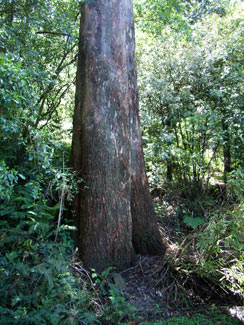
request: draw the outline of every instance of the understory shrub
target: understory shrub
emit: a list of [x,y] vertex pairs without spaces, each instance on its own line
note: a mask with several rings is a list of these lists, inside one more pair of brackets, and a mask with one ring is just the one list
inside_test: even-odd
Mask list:
[[1,218],[0,226],[0,306],[1,324],[57,324],[61,323],[65,324],[88,323],[96,323],[96,317],[89,311],[92,297],[86,286],[85,282],[71,273],[69,266],[73,252],[69,225],[61,226],[57,242],[53,241],[56,229],[55,216],[60,206],[49,207],[46,200],[42,200],[42,194],[38,183],[30,181],[23,185],[18,185],[9,200],[1,201],[0,214]]
[[[244,243],[244,205],[243,192],[244,194],[243,174],[239,169],[229,176],[228,196],[229,200],[224,202],[222,206],[215,206],[214,211],[210,212],[206,219],[205,223],[194,224],[190,224],[194,231],[184,243],[188,246],[194,243],[194,248],[192,247],[195,256],[196,264],[189,263],[187,264],[183,263],[182,267],[190,272],[197,272],[198,274],[207,278],[238,296],[243,298],[244,296]],[[196,221],[201,218],[192,218],[192,221]],[[188,219],[184,221],[189,221]]]

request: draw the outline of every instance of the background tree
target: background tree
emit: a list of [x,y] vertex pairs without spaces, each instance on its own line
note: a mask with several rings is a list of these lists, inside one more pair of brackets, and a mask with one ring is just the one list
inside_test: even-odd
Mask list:
[[[243,224],[243,168],[240,164],[243,160],[243,129],[243,51],[239,51],[243,46],[243,2],[226,5],[222,13],[203,14],[204,20],[198,19],[191,21],[186,30],[175,34],[170,26],[154,34],[144,29],[138,29],[139,42],[138,59],[139,83],[142,123],[146,162],[150,183],[154,193],[162,193],[157,200],[157,209],[164,225],[172,223],[177,238],[181,242],[183,231],[190,236],[183,243],[183,250],[189,247],[194,250],[199,259],[197,263],[186,267],[188,271],[198,270],[198,274],[214,279],[225,287],[236,293],[240,293],[243,285]],[[195,229],[192,236],[189,229]],[[182,267],[180,260],[178,266]]]
[[24,69],[28,70],[32,83],[36,90],[36,96],[35,109],[29,111],[27,127],[43,128],[47,124],[57,126],[62,119],[63,112],[61,106],[65,99],[65,95],[71,90],[74,83],[75,75],[75,71],[74,64],[77,58],[78,23],[79,6],[77,1],[56,2],[52,1],[7,1],[1,2],[0,15],[1,25],[5,27],[1,29],[0,50],[7,56],[13,56],[15,60],[21,62]]
[[[243,99],[242,81],[243,75],[243,68],[239,47],[243,40],[240,27],[243,17],[236,11],[237,18],[233,19],[231,8],[229,14],[223,17],[219,17],[215,14],[204,21],[197,24],[192,28],[192,35],[190,40],[173,38],[169,31],[164,32],[163,41],[157,39],[152,46],[144,49],[139,65],[143,70],[139,70],[142,112],[152,111],[150,119],[143,116],[144,136],[157,137],[157,141],[153,140],[154,146],[153,152],[158,159],[159,164],[163,163],[168,172],[168,180],[173,180],[180,183],[182,188],[188,189],[192,188],[194,196],[196,186],[203,190],[214,173],[222,176],[222,181],[227,182],[227,176],[233,169],[235,164],[237,169],[239,165],[236,154],[241,156],[243,151],[242,135],[243,125],[242,103]],[[152,150],[152,145],[147,149]]]

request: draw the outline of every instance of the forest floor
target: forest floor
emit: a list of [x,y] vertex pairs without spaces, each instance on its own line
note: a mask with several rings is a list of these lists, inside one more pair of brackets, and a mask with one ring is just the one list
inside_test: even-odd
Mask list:
[[146,257],[140,256],[136,265],[119,273],[125,283],[124,287],[122,291],[124,297],[136,308],[135,313],[135,320],[129,323],[138,324],[227,324],[244,324],[244,307],[240,305],[240,300],[226,292],[216,285],[203,278],[196,275],[190,276],[186,274],[177,272],[177,270],[172,268],[172,263],[169,263],[170,254],[184,239],[187,234],[184,231],[185,226],[182,220],[181,221],[177,214],[179,210],[184,210],[184,200],[166,197],[164,203],[161,198],[156,198],[154,203],[163,206],[163,211],[159,211],[158,216],[159,224],[171,248],[166,256],[162,257]]
[[[166,257],[141,257],[136,266],[133,267],[120,273],[125,282],[125,286],[123,290],[123,295],[136,309],[134,313],[134,321],[127,323],[140,324],[200,324],[221,324],[225,325],[240,324],[244,321],[244,307],[237,306],[233,306],[230,298],[226,302],[210,292],[208,292],[212,296],[207,302],[190,287],[188,293],[183,286],[185,279],[180,278],[170,270],[170,266]],[[198,283],[198,290],[202,286],[206,295],[209,288],[205,287],[206,283]],[[199,279],[194,280],[199,282]]]
[[[99,292],[99,288],[105,287],[105,295],[103,299],[98,298],[97,304],[99,309],[108,303],[108,292],[112,290],[116,291],[114,298],[118,300],[118,312],[121,307],[121,316],[117,317],[118,321],[112,322],[102,321],[102,324],[126,324],[199,325],[231,325],[244,324],[244,309],[242,301],[237,297],[226,291],[215,283],[207,279],[196,274],[187,274],[176,268],[173,262],[175,254],[179,246],[184,240],[189,233],[182,219],[179,215],[179,211],[186,209],[184,200],[179,198],[164,196],[164,201],[157,197],[155,200],[156,209],[158,213],[158,222],[167,243],[170,247],[167,251],[165,256],[156,256],[152,257],[144,256],[138,256],[137,263],[131,267],[118,273],[113,270],[105,276],[96,275],[98,280],[98,285],[93,277],[89,275],[89,272],[84,270],[81,262],[71,269],[89,280],[92,285],[92,289]],[[134,307],[133,311],[128,308],[123,312],[123,308],[124,300]]]

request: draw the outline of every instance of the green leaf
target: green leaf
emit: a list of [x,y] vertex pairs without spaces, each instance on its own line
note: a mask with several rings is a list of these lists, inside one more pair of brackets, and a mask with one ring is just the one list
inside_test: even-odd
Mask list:
[[203,224],[204,222],[204,218],[200,217],[196,217],[186,216],[184,218],[184,223],[188,226],[194,229]]
[[21,179],[26,180],[26,177],[24,175],[20,174],[17,175],[21,178]]

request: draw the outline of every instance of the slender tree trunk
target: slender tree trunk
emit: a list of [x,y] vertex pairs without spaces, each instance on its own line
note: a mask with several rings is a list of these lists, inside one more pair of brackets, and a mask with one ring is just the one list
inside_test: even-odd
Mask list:
[[[74,202],[75,218],[79,234],[78,243],[81,256],[86,266],[93,267],[100,271],[111,265],[121,268],[130,265],[133,253],[132,234],[132,215],[133,217],[133,241],[138,252],[147,253],[162,253],[159,248],[160,244],[159,234],[150,197],[145,171],[141,143],[138,114],[138,103],[134,49],[134,32],[132,4],[132,0],[90,0],[83,3],[81,17],[79,51],[73,133],[71,160],[72,166],[84,180],[84,184]],[[152,239],[155,232],[156,241]],[[143,244],[138,243],[142,240]]]
[[9,24],[12,25],[14,18],[15,4],[13,0],[10,4],[9,17],[8,21],[9,19]]
[[172,182],[173,178],[173,164],[172,159],[173,159],[171,155],[169,159],[167,159],[167,164],[166,177],[168,182]]
[[229,129],[228,122],[226,122],[228,117],[227,114],[222,114],[225,116],[222,118],[222,122],[223,140],[223,149],[224,167],[224,183],[227,184],[227,182],[228,174],[233,170],[232,168],[231,149],[231,143]]

